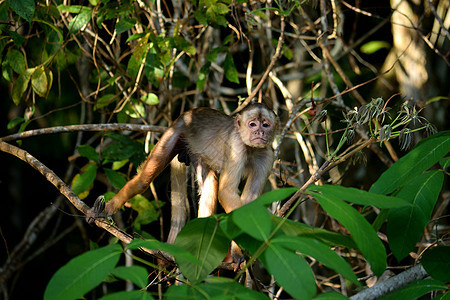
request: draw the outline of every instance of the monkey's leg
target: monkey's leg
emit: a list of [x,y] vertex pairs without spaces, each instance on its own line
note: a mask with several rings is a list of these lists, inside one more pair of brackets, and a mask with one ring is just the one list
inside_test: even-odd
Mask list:
[[186,222],[187,212],[187,184],[186,167],[184,163],[180,163],[178,159],[174,158],[170,163],[171,167],[171,226],[167,242],[173,244],[176,237]]
[[201,218],[210,216],[216,213],[217,202],[218,192],[218,182],[216,173],[213,170],[209,169],[208,173],[202,183],[199,182],[200,192],[201,190],[201,195],[199,200],[198,217]]

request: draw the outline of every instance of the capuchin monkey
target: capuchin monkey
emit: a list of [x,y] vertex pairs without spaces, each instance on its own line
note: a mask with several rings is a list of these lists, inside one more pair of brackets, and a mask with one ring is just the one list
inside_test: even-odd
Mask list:
[[[130,199],[146,190],[151,182],[160,174],[170,162],[172,166],[172,223],[169,235],[168,242],[172,243],[178,233],[184,225],[186,218],[186,205],[185,196],[179,194],[184,192],[181,182],[186,182],[186,173],[180,163],[192,164],[196,171],[196,175],[200,193],[198,217],[206,217],[216,213],[217,198],[227,214],[228,213],[252,201],[260,195],[273,165],[274,155],[271,145],[278,126],[278,119],[274,112],[261,103],[252,103],[233,117],[209,108],[198,108],[183,113],[164,134],[152,150],[143,164],[139,173],[132,179],[103,207],[98,203],[87,213],[87,222],[92,223],[94,219],[112,215],[118,210]],[[243,260],[243,255],[239,247],[233,242],[231,248],[231,254],[238,267]],[[247,179],[241,195],[239,195],[239,185],[242,179]],[[177,154],[179,162],[174,159]]]

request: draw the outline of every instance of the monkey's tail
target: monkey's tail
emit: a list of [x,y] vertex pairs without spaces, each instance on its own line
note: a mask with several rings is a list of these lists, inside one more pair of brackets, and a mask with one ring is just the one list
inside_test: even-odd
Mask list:
[[187,182],[186,167],[184,163],[181,163],[176,157],[170,162],[171,170],[171,226],[167,242],[173,244],[176,237],[186,222],[187,216]]

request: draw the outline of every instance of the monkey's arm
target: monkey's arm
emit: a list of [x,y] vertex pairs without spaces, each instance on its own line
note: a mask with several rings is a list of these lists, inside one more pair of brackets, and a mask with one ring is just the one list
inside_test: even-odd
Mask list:
[[109,201],[106,204],[104,210],[94,207],[88,212],[87,217],[88,222],[92,222],[95,218],[113,215],[118,210],[130,199],[136,195],[144,192],[155,177],[159,175],[175,156],[180,148],[180,136],[183,134],[184,124],[181,120],[177,122],[164,133],[160,140],[155,146],[144,163],[141,172],[137,174],[134,178],[127,182],[123,188]]

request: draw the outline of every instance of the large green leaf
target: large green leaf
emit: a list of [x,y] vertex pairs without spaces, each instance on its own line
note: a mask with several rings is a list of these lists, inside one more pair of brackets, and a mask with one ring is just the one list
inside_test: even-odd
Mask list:
[[366,206],[371,205],[380,208],[391,208],[407,206],[411,206],[411,204],[403,199],[397,197],[381,195],[354,188],[349,187],[345,187],[337,185],[324,185],[322,186],[310,185],[307,190],[317,191],[325,193],[330,193],[342,200],[357,204]]
[[279,217],[272,216],[272,221],[276,225],[283,221],[284,223],[281,228],[286,235],[293,236],[310,237],[318,240],[330,246],[341,246],[353,249],[356,249],[357,247],[353,239],[348,236],[333,232],[320,228],[313,227],[308,225],[290,220],[284,220]]
[[430,279],[422,280],[415,281],[397,290],[379,298],[379,300],[385,300],[412,299],[416,299],[430,292],[435,291],[448,289],[446,285],[439,281]]
[[151,300],[155,298],[149,293],[145,291],[140,290],[136,290],[134,291],[124,291],[106,295],[106,296],[100,298],[100,300],[125,300],[129,299],[134,300]]
[[174,243],[175,245],[188,251],[200,261],[200,264],[193,264],[190,262],[181,261],[178,263],[181,271],[189,280],[194,281],[203,279],[215,269],[224,259],[228,251],[230,241],[225,235],[222,230],[218,225],[218,221],[215,215],[207,218],[200,218],[192,220],[185,225],[178,235]]
[[428,250],[424,253],[422,257],[421,262],[427,273],[435,279],[439,280],[446,283],[450,282],[450,246],[438,246]]
[[341,257],[337,253],[333,251],[326,245],[313,238],[286,236],[282,235],[271,240],[271,245],[281,244],[280,246],[296,251],[314,258],[324,265],[342,275],[355,284],[359,285],[359,282],[350,265]]
[[87,252],[70,260],[67,264],[58,270],[52,277],[46,288],[44,295],[44,300],[57,299],[69,300],[82,298],[82,296],[101,283],[114,268],[119,260],[122,252],[122,247],[116,243],[99,249]]
[[450,131],[445,131],[429,137],[423,140],[418,144],[411,151],[396,162],[387,170],[386,170],[372,186],[370,192],[381,194],[388,194],[394,191],[404,185],[413,178],[431,167],[450,151]]
[[254,299],[263,300],[270,299],[264,294],[251,290],[236,282],[228,278],[222,277],[211,277],[200,283],[196,283],[192,285],[172,285],[167,291],[164,296],[164,299],[217,299],[215,300],[224,299],[249,300]]
[[221,227],[231,238],[235,238],[239,232],[244,232],[256,239],[262,241],[266,241],[273,228],[271,220],[272,215],[269,212],[266,207],[273,202],[284,200],[298,190],[297,188],[281,188],[283,189],[274,190],[263,194],[253,201],[233,211],[230,215],[232,222],[227,218],[221,221]]
[[127,266],[120,266],[114,269],[111,273],[115,276],[124,280],[128,280],[140,288],[144,288],[147,286],[148,282],[148,273],[146,269],[144,267],[136,265],[125,267]]
[[269,273],[273,275],[278,284],[284,288],[291,296],[297,299],[309,299],[313,297],[316,292],[316,288],[315,279],[312,271],[307,262],[301,256],[290,249],[285,248],[282,243],[270,243],[268,247],[259,258],[269,272]]
[[403,188],[399,192],[396,196],[404,199],[413,205],[399,208],[393,208],[388,212],[387,233],[391,249],[395,256],[399,261],[408,255],[411,250],[414,249],[415,245],[421,238],[424,229],[429,220],[443,183],[443,175],[441,171],[437,170],[428,172],[416,177]]
[[317,295],[319,296],[312,298],[315,300],[339,300],[346,299],[350,299],[342,294],[335,292],[326,292],[328,293],[324,293]]
[[269,211],[263,206],[257,203],[250,203],[236,210],[232,214],[232,219],[235,224],[242,230],[247,233],[254,238],[261,241],[266,241],[268,238],[273,228],[271,220]]
[[331,194],[323,194],[315,192],[310,193],[315,197],[325,211],[331,216],[340,222],[352,235],[353,239],[371,266],[373,272],[379,276],[386,269],[386,253],[383,245],[373,228],[361,214],[355,209],[340,199]]

